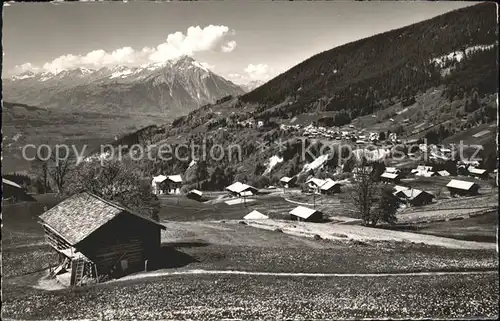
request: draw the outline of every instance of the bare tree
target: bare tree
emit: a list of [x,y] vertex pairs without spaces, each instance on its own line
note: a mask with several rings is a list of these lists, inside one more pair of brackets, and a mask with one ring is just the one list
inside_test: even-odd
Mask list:
[[393,187],[378,183],[374,175],[372,167],[366,166],[366,162],[362,162],[360,166],[356,168],[356,173],[353,184],[353,189],[350,193],[352,204],[359,217],[365,225],[371,226],[375,226],[380,222],[386,222],[392,224],[396,222],[396,212],[399,205],[399,201],[397,197],[393,195]]
[[102,164],[98,161],[81,163],[72,171],[71,180],[67,192],[69,194],[77,193],[85,190],[93,193],[105,199],[117,202],[135,211],[147,213],[149,217],[158,220],[158,214],[160,206],[158,199],[152,192],[151,184],[147,181],[142,179],[137,169],[132,164],[114,160],[110,160]]
[[63,194],[67,175],[69,173],[70,169],[74,162],[74,159],[71,154],[68,152],[62,155],[55,154],[51,158],[50,162],[48,165],[48,172],[50,176],[54,182],[57,188],[59,194]]
[[372,221],[372,211],[376,201],[378,185],[372,178],[372,168],[362,165],[356,168],[356,175],[354,176],[353,187],[352,191],[349,194],[353,206],[358,215],[362,220],[364,224],[371,225],[376,225]]
[[37,151],[35,158],[32,164],[32,169],[36,172],[38,177],[40,178],[42,187],[42,191],[37,192],[46,193],[49,189],[49,160],[50,162],[48,150],[42,148]]

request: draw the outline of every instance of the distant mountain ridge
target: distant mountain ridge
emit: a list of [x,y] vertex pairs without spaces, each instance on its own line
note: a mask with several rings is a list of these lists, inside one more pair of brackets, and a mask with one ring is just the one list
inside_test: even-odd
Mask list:
[[176,116],[187,113],[205,104],[214,102],[218,99],[230,95],[239,95],[244,93],[242,88],[214,73],[192,58],[185,56],[177,60],[137,67],[116,66],[110,68],[106,67],[98,69],[76,68],[55,73],[47,72],[36,73],[29,71],[20,74],[3,80],[3,94],[6,100],[44,107],[50,109],[74,110],[107,113],[125,112],[132,113],[161,114],[170,113]]

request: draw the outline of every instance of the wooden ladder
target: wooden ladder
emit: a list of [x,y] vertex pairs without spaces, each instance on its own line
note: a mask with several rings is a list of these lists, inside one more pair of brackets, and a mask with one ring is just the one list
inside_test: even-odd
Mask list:
[[75,286],[80,286],[84,275],[85,264],[85,260],[84,260],[80,258],[75,260],[76,267],[75,270]]

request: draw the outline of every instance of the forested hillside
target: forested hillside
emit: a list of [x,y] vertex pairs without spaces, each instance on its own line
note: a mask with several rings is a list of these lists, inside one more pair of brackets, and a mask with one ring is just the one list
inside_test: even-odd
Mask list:
[[[472,135],[485,128],[493,128],[497,118],[496,97],[498,86],[496,4],[483,3],[445,14],[429,20],[347,44],[315,55],[249,93],[239,97],[228,96],[214,104],[206,105],[174,121],[171,125],[154,127],[127,136],[121,142],[149,145],[167,142],[173,149],[181,144],[205,144],[208,150],[217,143],[222,146],[228,156],[231,143],[241,147],[242,160],[228,159],[204,161],[193,165],[189,157],[185,160],[147,160],[138,165],[145,176],[163,173],[181,173],[186,175],[186,181],[201,187],[219,188],[236,179],[263,186],[281,176],[298,174],[311,159],[299,159],[298,152],[302,147],[295,137],[297,132],[280,130],[280,124],[296,124],[307,125],[311,123],[329,126],[343,126],[352,122],[360,129],[397,133],[400,138],[432,139],[432,143],[440,143],[446,138],[452,141],[456,135]],[[316,175],[331,175],[336,169],[333,163],[314,170]],[[251,119],[264,121],[264,126],[257,128],[242,126],[240,122]],[[279,139],[284,141],[284,151],[275,148],[261,149],[263,143],[270,145]],[[488,129],[489,133],[477,140],[489,146],[494,142],[493,131]],[[280,161],[270,169],[272,157],[279,157]],[[322,143],[307,141],[307,145],[314,144],[319,151]],[[495,154],[489,158],[494,167]]]
[[[496,6],[492,3],[486,3],[462,9],[400,29],[380,34],[323,52],[308,59],[253,91],[242,96],[242,101],[258,103],[263,117],[288,114],[289,118],[305,112],[320,111],[339,111],[337,125],[348,122],[361,115],[369,114],[383,107],[382,100],[400,98],[405,104],[411,104],[415,95],[431,87],[446,84],[447,88],[446,95],[451,101],[457,94],[460,98],[474,92],[483,95],[497,91],[498,85],[497,72],[492,63],[497,57],[497,43]],[[282,107],[268,111],[273,106],[293,97],[292,103]],[[459,61],[448,54],[456,52],[464,57]],[[438,63],[432,59],[446,57]],[[447,69],[451,71],[448,75],[442,72]]]

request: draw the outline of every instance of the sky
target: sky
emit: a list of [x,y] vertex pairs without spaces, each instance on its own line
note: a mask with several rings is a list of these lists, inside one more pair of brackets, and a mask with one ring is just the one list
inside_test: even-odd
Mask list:
[[163,62],[184,55],[189,55],[214,72],[236,83],[244,84],[254,80],[265,81],[285,71],[304,60],[318,53],[346,43],[421,21],[475,3],[467,2],[405,2],[285,2],[230,0],[217,2],[138,2],[28,3],[11,3],[3,7],[3,74],[7,76],[29,70],[37,72],[46,71],[54,72],[77,67],[96,68],[119,65],[135,66]]

